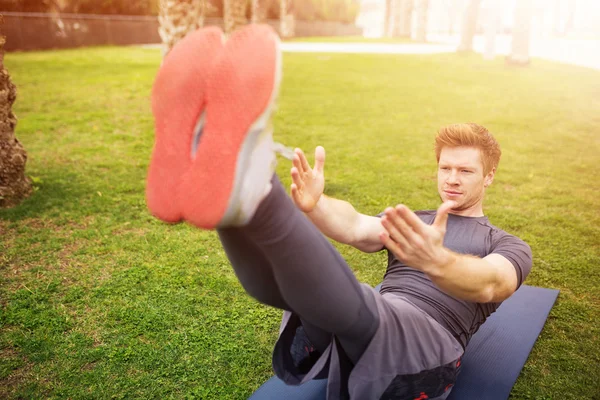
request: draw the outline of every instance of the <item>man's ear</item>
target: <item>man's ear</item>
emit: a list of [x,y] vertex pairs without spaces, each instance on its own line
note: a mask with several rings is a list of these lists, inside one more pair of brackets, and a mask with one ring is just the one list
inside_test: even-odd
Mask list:
[[486,187],[486,188],[492,184],[495,174],[496,170],[495,166],[484,178],[484,187]]

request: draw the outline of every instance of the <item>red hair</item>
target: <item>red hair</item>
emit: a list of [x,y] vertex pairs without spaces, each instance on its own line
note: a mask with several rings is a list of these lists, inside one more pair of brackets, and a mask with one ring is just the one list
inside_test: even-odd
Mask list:
[[441,152],[444,147],[457,147],[461,146],[478,148],[480,150],[483,166],[483,172],[485,177],[493,168],[497,168],[501,155],[501,150],[499,144],[488,130],[483,126],[473,123],[459,123],[449,125],[441,128],[438,133],[435,139],[435,147],[436,159],[439,162]]

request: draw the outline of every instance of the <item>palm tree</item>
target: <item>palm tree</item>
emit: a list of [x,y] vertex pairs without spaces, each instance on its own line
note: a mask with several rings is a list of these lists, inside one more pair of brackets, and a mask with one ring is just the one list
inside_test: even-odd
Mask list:
[[401,15],[400,35],[403,37],[410,37],[412,30],[412,15],[414,7],[414,0],[402,0],[400,11]]
[[165,56],[175,44],[189,33],[203,26],[206,9],[208,5],[207,0],[161,0],[159,7],[159,34],[162,40],[163,46],[163,56]]
[[475,35],[477,27],[477,23],[480,5],[480,0],[469,0],[463,19],[461,37],[461,42],[459,46],[458,51],[467,52],[473,50],[473,39]]
[[429,0],[418,0],[417,5],[417,15],[416,40],[421,42],[425,42],[426,40],[428,18],[429,6]]
[[290,37],[294,36],[294,17],[292,13],[290,13],[290,9],[292,4],[292,0],[280,0],[280,37]]
[[239,27],[247,24],[246,9],[248,4],[248,0],[224,0],[223,12],[224,26],[224,30],[226,34],[229,34],[235,30]]
[[513,34],[511,54],[508,56],[506,61],[510,64],[519,65],[528,65],[530,61],[529,55],[530,39],[530,33],[533,14],[533,0],[521,0],[517,2],[515,10],[515,16],[513,28]]
[[391,36],[396,37],[411,37],[412,22],[413,0],[394,0],[392,7],[392,15],[393,21],[391,30],[392,30]]
[[501,13],[501,0],[488,0],[485,10],[484,24],[485,42],[484,58],[490,60],[495,59],[495,53],[496,37],[500,23]]
[[[16,88],[3,64],[5,37],[0,34],[0,207],[11,207],[18,204],[31,193],[32,189],[30,180],[25,176],[25,167],[27,159],[27,153],[21,144],[16,138],[14,132],[16,126],[17,120],[12,110],[12,106],[16,98]],[[2,15],[0,15],[0,26],[3,22]]]
[[267,19],[267,15],[272,3],[272,0],[251,0],[251,23],[264,23]]
[[[209,0],[160,0],[159,11],[159,33],[163,43],[163,55],[167,54],[176,43],[189,33],[203,26],[206,14],[211,6]],[[225,33],[229,34],[239,27],[247,24],[246,11],[249,0],[223,0],[223,20]],[[251,0],[252,22],[264,22],[267,16],[268,8],[273,0]],[[293,31],[293,16],[289,14],[290,0],[280,0],[281,10],[281,29],[284,34],[290,35]]]
[[385,37],[389,37],[391,32],[392,21],[393,11],[393,0],[386,0],[385,4],[384,19],[384,29],[383,36]]

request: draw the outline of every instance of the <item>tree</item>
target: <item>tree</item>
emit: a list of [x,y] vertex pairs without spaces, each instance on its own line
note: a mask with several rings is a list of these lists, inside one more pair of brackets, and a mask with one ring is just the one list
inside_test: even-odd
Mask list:
[[247,24],[246,11],[248,4],[247,0],[224,0],[224,8],[223,12],[224,26],[224,30],[226,34],[230,34],[239,27]]
[[395,3],[393,9],[393,20],[392,37],[410,37],[412,29],[412,16],[414,4],[413,0],[394,0]]
[[268,15],[271,8],[273,4],[273,0],[251,0],[251,23],[264,23],[268,19]]
[[203,26],[207,7],[207,0],[161,0],[159,10],[159,32],[163,45],[163,56],[165,56],[175,44],[189,33]]
[[292,4],[292,0],[280,0],[280,37],[290,37],[294,35],[294,15],[290,12]]
[[391,32],[391,28],[393,11],[393,0],[387,0],[385,1],[384,22],[384,29],[383,36],[388,38]]
[[[4,59],[4,51],[5,37],[0,34],[0,207],[11,207],[18,204],[32,192],[31,181],[25,176],[25,167],[27,159],[27,153],[21,144],[16,138],[14,133],[17,121],[16,117],[12,111],[12,106],[16,98],[16,87],[12,82],[10,76],[3,63]],[[0,14],[0,26],[4,23]]]
[[506,59],[507,63],[515,65],[528,65],[530,62],[529,54],[530,42],[530,35],[533,12],[533,0],[519,0],[516,5],[515,12],[515,16],[513,28],[513,34],[511,54]]
[[425,42],[426,40],[427,29],[429,8],[429,0],[417,0],[417,13],[416,24],[417,22],[416,31],[416,40],[421,42]]
[[469,0],[466,10],[464,14],[461,33],[461,42],[459,46],[458,51],[468,52],[473,50],[473,41],[476,31],[477,27],[477,23],[480,5],[480,0]]
[[491,60],[495,58],[496,42],[496,36],[500,22],[501,10],[501,0],[488,0],[488,1],[485,7],[484,28],[485,36],[485,45],[484,58]]

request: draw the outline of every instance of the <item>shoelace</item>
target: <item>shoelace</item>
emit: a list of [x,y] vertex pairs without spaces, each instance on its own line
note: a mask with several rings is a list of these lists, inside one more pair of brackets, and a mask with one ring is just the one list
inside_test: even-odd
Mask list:
[[282,144],[277,142],[273,142],[273,151],[276,153],[289,160],[293,160],[295,153],[293,149]]

